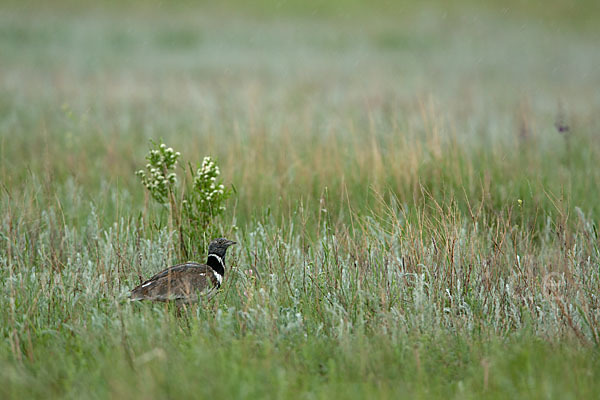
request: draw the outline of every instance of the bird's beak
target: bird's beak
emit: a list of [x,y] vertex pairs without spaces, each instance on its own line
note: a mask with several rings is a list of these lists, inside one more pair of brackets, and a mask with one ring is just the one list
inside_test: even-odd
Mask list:
[[228,247],[229,246],[237,244],[237,242],[229,240],[227,243]]

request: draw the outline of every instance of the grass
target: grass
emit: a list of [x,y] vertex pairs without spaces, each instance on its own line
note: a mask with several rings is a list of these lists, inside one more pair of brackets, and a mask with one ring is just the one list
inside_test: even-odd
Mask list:
[[[402,4],[368,8],[358,2],[284,3],[280,9],[265,1],[251,10],[233,3],[221,6],[94,5],[61,3],[52,9],[9,3],[0,7],[0,328],[0,398],[158,398],[190,397],[253,398],[594,398],[599,391],[600,245],[598,234],[600,174],[596,165],[600,156],[598,98],[600,56],[595,2],[574,10],[560,2],[542,10],[533,3],[510,2],[509,11],[464,0],[451,6]],[[165,304],[129,304],[125,298],[140,276],[147,276],[180,259],[176,235],[168,230],[165,212],[151,202],[133,172],[143,166],[149,139],[161,139],[195,163],[207,154],[218,158],[224,179],[236,189],[225,214],[214,222],[216,231],[241,243],[230,252],[224,291],[212,301],[180,312]],[[198,261],[205,257],[205,238],[197,238]]]

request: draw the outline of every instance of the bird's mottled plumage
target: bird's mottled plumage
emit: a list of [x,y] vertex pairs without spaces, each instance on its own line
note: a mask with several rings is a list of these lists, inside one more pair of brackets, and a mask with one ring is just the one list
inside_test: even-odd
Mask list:
[[197,301],[199,297],[211,296],[220,286],[225,272],[225,255],[227,248],[236,243],[224,238],[214,239],[210,244],[206,265],[193,262],[189,262],[173,266],[160,272],[133,289],[130,295],[131,300],[142,300],[163,301],[174,300],[181,303],[188,303]]

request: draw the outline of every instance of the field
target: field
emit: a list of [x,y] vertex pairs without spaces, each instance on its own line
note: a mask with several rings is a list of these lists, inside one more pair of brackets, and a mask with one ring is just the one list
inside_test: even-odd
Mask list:
[[[0,9],[0,398],[147,398],[378,398],[596,399],[600,390],[600,167],[600,28],[600,7],[594,1],[538,3],[510,0],[499,6],[466,0],[451,2],[267,1],[196,5],[186,2],[93,3],[64,1],[48,3],[6,1]],[[229,250],[223,290],[213,300],[179,310],[173,304],[129,303],[127,293],[145,277],[184,259],[172,215],[150,197],[134,172],[144,167],[151,139],[169,145],[194,166],[209,154],[218,161],[223,181],[232,191],[225,213],[212,219],[209,230],[188,240],[189,258],[204,262],[209,236],[225,236],[240,243]]]

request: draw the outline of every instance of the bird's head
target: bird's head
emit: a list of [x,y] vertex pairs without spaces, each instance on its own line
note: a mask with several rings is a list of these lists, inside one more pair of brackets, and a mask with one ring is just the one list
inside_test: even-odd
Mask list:
[[208,254],[214,254],[224,259],[227,248],[232,245],[236,244],[236,242],[223,238],[217,238],[212,241],[209,245]]

